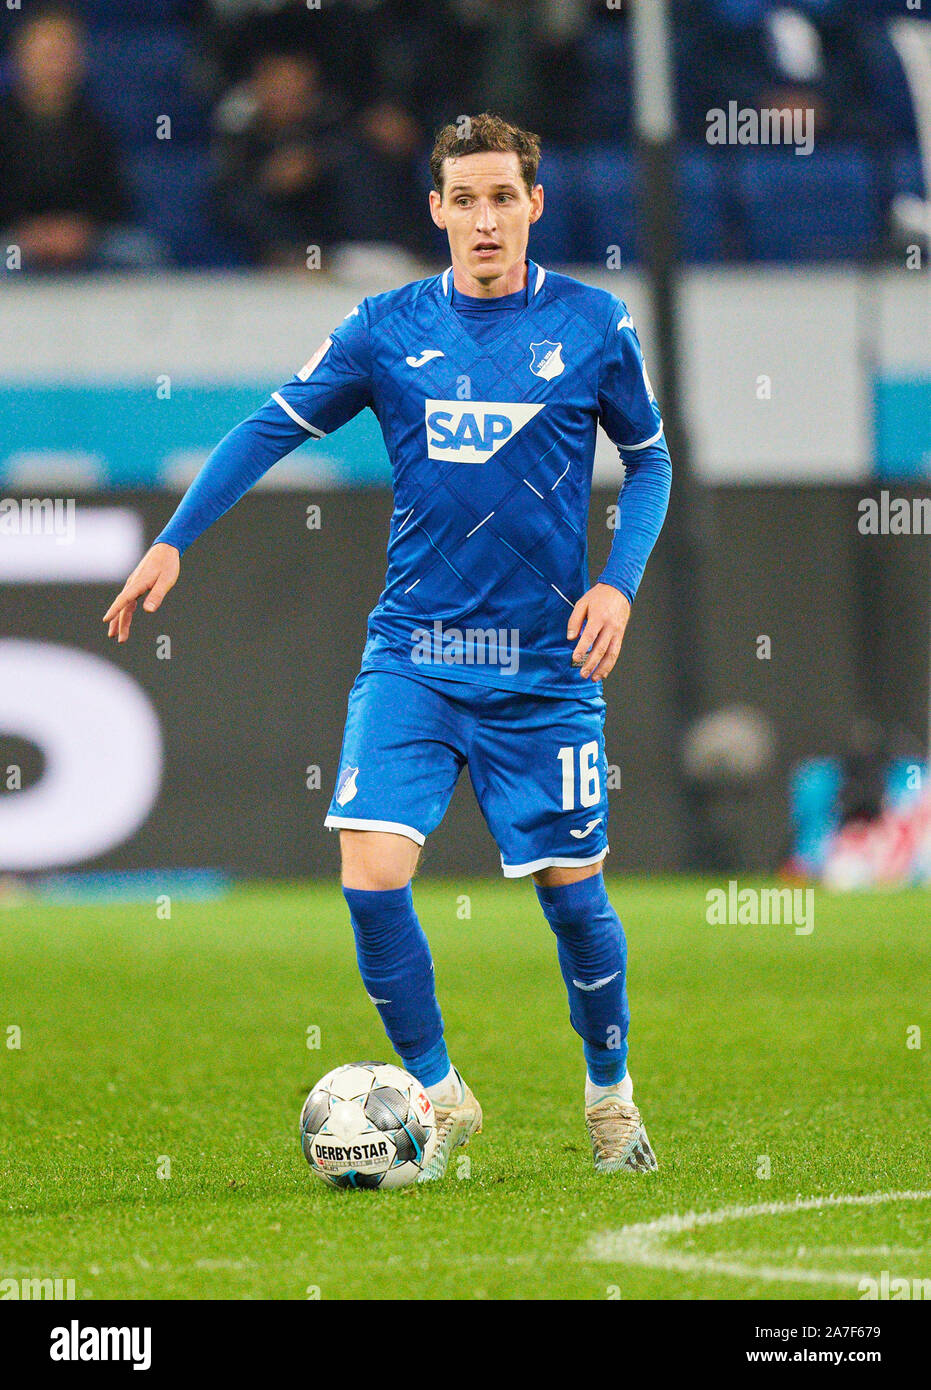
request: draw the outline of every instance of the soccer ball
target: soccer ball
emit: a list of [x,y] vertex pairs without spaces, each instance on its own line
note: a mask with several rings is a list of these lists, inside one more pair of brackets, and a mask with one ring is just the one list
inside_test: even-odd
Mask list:
[[313,1172],[334,1186],[342,1188],[397,1188],[414,1182],[431,1159],[436,1145],[436,1127],[433,1106],[422,1085],[404,1069],[388,1064],[366,1062],[341,1066],[327,1073],[312,1089],[301,1112],[300,1131],[302,1150]]

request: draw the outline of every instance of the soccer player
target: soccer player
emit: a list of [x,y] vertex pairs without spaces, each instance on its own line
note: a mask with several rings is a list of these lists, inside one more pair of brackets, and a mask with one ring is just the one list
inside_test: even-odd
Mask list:
[[[585,1116],[598,1171],[656,1168],[627,1067],[626,941],[601,873],[608,847],[603,682],[617,660],[634,597],[667,508],[672,473],[661,422],[630,313],[615,295],[543,269],[527,258],[530,228],[543,213],[544,191],[536,180],[540,151],[536,136],[487,113],[440,131],[431,158],[430,215],[448,236],[452,265],[441,274],[362,301],[267,404],[223,438],[106,615],[109,636],[126,641],[138,599],[153,613],[178,578],[180,554],[280,458],[308,439],[319,439],[370,406],[380,423],[394,475],[386,586],[370,617],[361,670],[350,694],[337,783],[324,824],[340,832],[342,876],[363,983],[403,1064],[428,1090],[437,1113],[438,1145],[425,1179],[442,1177],[453,1149],[482,1128],[482,1108],[448,1057],[428,943],[414,910],[411,885],[421,847],[445,815],[458,775],[466,765],[507,877],[532,876],[542,910],[555,936],[573,1027],[582,1039],[586,1065]],[[627,465],[611,552],[594,586],[589,586],[586,533],[596,432],[600,422]]]

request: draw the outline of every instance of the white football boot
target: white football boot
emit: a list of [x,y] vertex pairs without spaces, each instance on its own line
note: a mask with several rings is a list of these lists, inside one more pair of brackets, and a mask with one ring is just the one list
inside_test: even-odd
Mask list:
[[481,1133],[483,1119],[482,1110],[475,1096],[457,1071],[456,1075],[461,1087],[462,1095],[459,1101],[448,1105],[433,1103],[437,1132],[437,1141],[433,1156],[418,1178],[419,1182],[436,1181],[444,1176],[454,1149],[467,1143],[473,1134]]
[[624,1100],[620,1096],[609,1094],[585,1109],[586,1124],[591,1142],[596,1170],[600,1172],[613,1172],[625,1169],[635,1171],[655,1171],[658,1165],[637,1106],[631,1101]]

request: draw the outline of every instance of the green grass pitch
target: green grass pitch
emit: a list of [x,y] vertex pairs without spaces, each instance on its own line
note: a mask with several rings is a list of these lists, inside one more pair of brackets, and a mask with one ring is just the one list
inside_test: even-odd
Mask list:
[[[884,1196],[931,1189],[929,1050],[929,899],[924,893],[834,895],[817,889],[814,932],[801,937],[789,926],[708,926],[703,881],[613,879],[608,887],[628,931],[632,1072],[661,1170],[654,1175],[595,1175],[581,1115],[581,1045],[571,1030],[552,937],[528,883],[422,881],[415,886],[418,911],[431,939],[450,1050],[485,1107],[485,1129],[441,1183],[394,1193],[336,1192],[312,1176],[300,1152],[296,1129],[303,1097],[320,1074],[342,1062],[392,1056],[358,978],[344,904],[337,884],[253,885],[211,904],[175,902],[170,922],[157,919],[155,907],[22,905],[0,911],[0,1278],[74,1277],[78,1298],[424,1299],[860,1298],[859,1277],[922,1278],[931,1274],[931,1201]],[[831,1196],[884,1194],[876,1203],[792,1203]],[[659,1218],[717,1212],[666,1230]]]

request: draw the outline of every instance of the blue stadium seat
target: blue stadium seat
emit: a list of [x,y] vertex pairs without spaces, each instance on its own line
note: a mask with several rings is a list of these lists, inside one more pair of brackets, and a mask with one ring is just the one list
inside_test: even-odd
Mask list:
[[903,146],[897,151],[893,161],[894,181],[894,192],[922,198],[928,197],[931,189],[927,186],[920,152],[916,146]]
[[580,192],[578,202],[583,221],[578,236],[578,260],[606,265],[610,247],[618,247],[621,264],[626,265],[636,260],[635,162],[632,155],[621,147],[586,147],[580,156]]
[[749,26],[761,23],[767,10],[775,7],[775,0],[709,0],[705,7],[720,20],[735,26]]
[[546,148],[540,163],[539,179],[544,188],[544,212],[539,222],[531,229],[529,251],[532,258],[539,264],[556,266],[576,260],[577,236],[576,218],[579,204],[578,189],[578,155],[569,151]]
[[[583,151],[581,158],[581,192],[579,202],[586,220],[579,242],[580,259],[605,264],[608,246],[619,246],[622,263],[642,260],[641,236],[638,221],[638,188],[636,158],[624,148],[596,148]],[[700,263],[719,261],[724,258],[726,246],[724,203],[720,162],[705,148],[682,146],[679,157],[680,224],[679,229],[680,253],[685,261]]]
[[886,124],[890,137],[904,141],[915,141],[917,136],[913,98],[903,66],[886,27],[878,26],[874,29],[864,23],[861,39],[870,56],[867,67],[873,107]]
[[205,138],[206,123],[203,108],[189,81],[190,50],[187,34],[180,26],[158,25],[90,35],[88,45],[88,84],[92,98],[126,149],[137,150],[163,143],[157,137],[157,117],[171,117],[171,144],[191,143]]
[[731,157],[736,160],[736,189],[742,222],[745,256],[752,261],[784,262],[841,259],[861,259],[873,252],[880,229],[880,204],[870,161],[864,152],[855,148],[816,148],[810,156],[798,156],[788,148],[756,148],[734,151]]
[[154,25],[186,20],[192,10],[191,0],[78,0],[72,5],[88,28],[107,29],[127,28],[137,25]]
[[586,127],[598,141],[611,142],[621,140],[630,132],[632,121],[632,92],[630,43],[624,16],[617,14],[611,18],[592,23],[583,39],[582,54],[586,85],[584,100],[587,115]]
[[[632,43],[628,18],[619,10],[608,17],[592,20],[582,41],[582,58],[585,87],[582,99],[585,114],[585,128],[590,138],[599,143],[623,143],[632,139],[634,134],[634,95],[635,87],[632,58]],[[679,21],[673,27],[674,58],[673,63],[674,100],[679,118],[694,105],[693,84],[694,57],[688,28]]]
[[215,165],[208,151],[193,147],[173,147],[166,143],[165,147],[134,156],[128,163],[129,180],[143,224],[156,236],[175,264],[184,267],[210,266],[229,267],[241,264],[241,259],[212,225],[209,204]]
[[680,215],[679,236],[682,257],[692,263],[718,262],[726,257],[725,173],[715,153],[705,146],[683,146],[680,151],[679,164]]

